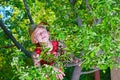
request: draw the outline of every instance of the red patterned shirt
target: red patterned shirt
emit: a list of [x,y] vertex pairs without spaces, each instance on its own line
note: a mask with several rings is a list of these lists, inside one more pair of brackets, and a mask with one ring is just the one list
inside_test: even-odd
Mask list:
[[[53,49],[51,50],[51,54],[55,55],[53,56],[57,55],[58,47],[58,41],[51,41],[52,45],[53,45]],[[48,62],[42,59],[41,61],[40,59],[40,64],[43,65],[44,64],[53,65],[54,61]],[[38,46],[34,51],[36,53],[40,55],[41,54],[41,50]]]

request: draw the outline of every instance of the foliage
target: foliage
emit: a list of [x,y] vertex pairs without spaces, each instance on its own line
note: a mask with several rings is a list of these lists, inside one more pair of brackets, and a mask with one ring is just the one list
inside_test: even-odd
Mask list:
[[[47,80],[47,78],[45,77],[47,74],[50,80],[55,80],[56,74],[60,73],[55,71],[54,71],[52,66],[46,65],[45,64],[44,68],[39,67],[37,68],[31,65],[28,65],[26,61],[25,61],[25,57],[22,56],[26,56],[21,53],[23,52],[17,51],[11,55],[15,57],[12,58],[12,60],[11,64],[13,71],[16,75],[14,75],[12,79],[15,80],[13,79],[26,80],[34,80],[32,79],[37,80]],[[26,62],[26,65],[25,63]],[[50,73],[52,74],[49,74]]]
[[[120,5],[119,0],[89,0],[88,4],[86,4],[86,0],[77,0],[75,4],[75,5],[70,4],[69,0],[28,0],[28,2],[32,17],[37,25],[40,21],[44,21],[48,22],[50,30],[51,38],[51,39],[56,40],[62,40],[66,43],[67,49],[66,47],[67,52],[66,54],[72,53],[77,57],[84,62],[81,65],[82,68],[87,68],[87,69],[96,67],[104,70],[108,68],[108,67],[112,68],[115,65],[119,65],[116,61],[116,57],[120,57],[120,53],[119,55],[120,49],[120,32],[120,14]],[[3,16],[0,15],[4,21],[6,25],[8,30],[12,33],[17,40],[19,42],[28,50],[33,51],[35,47],[30,41],[30,37],[28,31],[29,26],[30,28],[29,20],[25,11],[24,5],[22,0],[0,0],[1,5],[0,6],[6,7],[10,7],[12,11],[13,12],[6,11],[10,17],[5,20]],[[31,63],[27,63],[24,66],[25,62],[24,61],[20,61],[19,69],[22,69],[20,73],[15,67],[11,70],[10,71],[11,68],[10,64],[14,62],[14,59],[12,62],[12,57],[18,58],[18,63],[20,58],[21,59],[25,56],[20,55],[24,53],[19,52],[16,48],[4,49],[1,47],[8,45],[13,45],[13,44],[9,38],[5,35],[1,29],[0,30],[0,42],[0,60],[4,60],[3,61],[0,65],[2,65],[2,67],[0,70],[4,72],[5,69],[9,71],[12,73],[11,76],[15,75],[13,71],[17,70],[16,72],[18,75],[17,79],[18,78],[19,78],[28,72],[31,73],[35,74],[34,77],[37,75],[42,75],[36,72],[39,70],[35,70],[35,68],[31,66]],[[77,20],[77,19],[81,19],[83,25],[79,26],[78,27]],[[9,78],[8,75],[4,75],[1,79],[6,77],[6,79]],[[36,77],[41,78],[45,78],[41,76],[39,76]],[[8,66],[8,64],[10,68],[6,68],[5,66]],[[62,60],[58,63],[62,64]],[[18,56],[12,55],[10,54],[15,54]],[[26,68],[27,65],[30,65],[30,66]],[[32,75],[31,77],[27,77],[32,79]],[[21,53],[18,55],[16,54]],[[67,54],[66,57],[68,57]],[[41,70],[44,71],[46,70]]]

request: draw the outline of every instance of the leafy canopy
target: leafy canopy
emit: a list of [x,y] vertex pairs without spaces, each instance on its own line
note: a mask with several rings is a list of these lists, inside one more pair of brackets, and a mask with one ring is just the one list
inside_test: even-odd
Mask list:
[[[81,65],[82,68],[92,68],[96,67],[102,69],[106,69],[109,67],[113,68],[112,67],[116,65],[118,65],[115,59],[120,57],[119,53],[120,49],[120,7],[119,0],[91,0],[86,4],[86,0],[80,0],[76,1],[75,5],[70,4],[69,0],[29,0],[28,2],[32,17],[36,24],[37,24],[41,21],[46,21],[49,25],[51,37],[51,39],[56,40],[62,40],[64,41],[66,46],[67,46],[66,50],[67,50],[65,57],[69,57],[66,55],[72,53],[77,57],[81,59],[80,60],[84,62]],[[3,22],[6,24],[8,30],[11,31],[14,36],[17,40],[19,42],[28,50],[33,51],[35,47],[30,41],[30,37],[28,31],[29,26],[30,28],[30,23],[25,10],[24,5],[22,0],[3,0],[5,1],[0,1],[1,5],[0,6],[3,7],[9,7],[11,8],[8,10],[6,10],[7,14],[6,17],[9,16],[11,17],[7,19]],[[14,58],[17,53],[21,53],[16,48],[16,47],[8,49],[2,48],[4,46],[9,45],[13,45],[13,44],[10,39],[6,36],[2,30],[0,30],[0,36],[3,38],[0,38],[0,51],[1,55],[0,56],[0,60],[5,60],[0,63],[1,70],[7,66],[11,67],[10,63],[13,63],[12,58],[14,55]],[[78,25],[77,19],[81,19],[83,25],[79,26]],[[21,69],[26,66],[21,65],[24,63],[19,63],[21,67],[17,68]],[[23,53],[19,54],[15,57],[19,58],[19,56],[23,55]],[[24,69],[20,72],[27,73]],[[27,65],[31,63],[32,63],[29,59]],[[4,19],[3,15],[0,15],[0,18],[1,16],[4,21]],[[10,12],[10,9],[11,9],[14,12]],[[58,62],[62,64],[62,61]],[[2,77],[9,75],[7,74]],[[29,71],[34,71],[30,69]],[[19,78],[21,79],[22,74],[20,77]],[[15,55],[11,54],[15,53]],[[14,72],[15,68],[13,68]],[[7,70],[9,70],[8,67]]]

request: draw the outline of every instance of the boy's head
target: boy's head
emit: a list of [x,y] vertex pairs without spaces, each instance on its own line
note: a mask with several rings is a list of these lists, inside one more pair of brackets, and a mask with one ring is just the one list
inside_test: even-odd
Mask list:
[[45,27],[46,25],[46,23],[42,22],[38,25],[35,25],[31,26],[30,30],[29,28],[29,32],[31,36],[31,40],[33,44],[36,44],[40,42],[47,42],[49,39],[49,33]]

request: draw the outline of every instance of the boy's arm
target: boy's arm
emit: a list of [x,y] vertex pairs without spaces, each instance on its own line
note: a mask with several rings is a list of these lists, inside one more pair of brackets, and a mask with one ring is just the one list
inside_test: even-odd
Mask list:
[[67,47],[66,46],[64,42],[62,41],[58,41],[58,45],[59,43],[58,48],[58,56],[59,56],[65,53],[67,51],[63,49]]
[[32,55],[32,59],[35,67],[41,66],[40,65],[39,54],[38,55],[35,51]]

